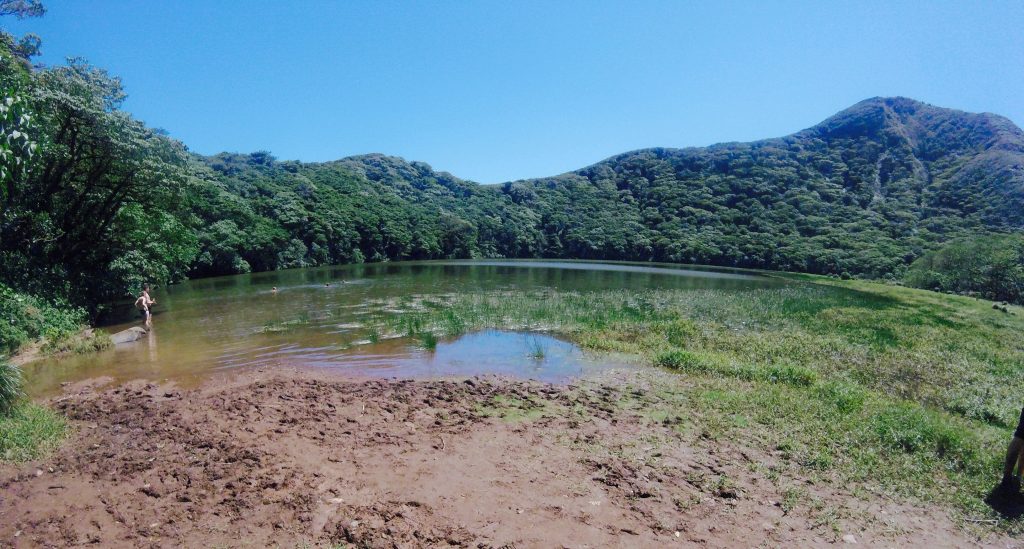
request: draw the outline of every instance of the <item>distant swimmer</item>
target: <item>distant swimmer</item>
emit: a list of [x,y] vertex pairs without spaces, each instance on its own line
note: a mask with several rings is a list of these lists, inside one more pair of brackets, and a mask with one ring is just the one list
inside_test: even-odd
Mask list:
[[151,325],[151,308],[156,302],[150,295],[151,287],[148,283],[143,286],[143,290],[141,294],[135,302],[135,306],[143,313],[145,320],[145,325],[148,329]]
[[273,286],[271,290],[272,293],[277,293],[278,290],[276,286]]

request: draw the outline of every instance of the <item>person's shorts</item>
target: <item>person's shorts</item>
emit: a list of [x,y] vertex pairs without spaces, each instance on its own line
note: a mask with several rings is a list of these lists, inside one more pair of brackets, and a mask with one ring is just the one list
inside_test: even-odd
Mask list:
[[1024,408],[1022,408],[1021,416],[1015,431],[1014,436],[1018,438],[1024,439]]

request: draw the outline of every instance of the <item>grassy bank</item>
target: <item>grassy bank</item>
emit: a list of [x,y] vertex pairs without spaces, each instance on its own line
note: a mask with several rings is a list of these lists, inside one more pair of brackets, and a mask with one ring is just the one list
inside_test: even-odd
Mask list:
[[15,366],[0,361],[0,461],[15,462],[36,458],[55,447],[65,437],[68,427],[65,419],[48,408],[30,402],[24,397],[20,370]]
[[886,285],[797,276],[791,285],[750,291],[670,290],[579,292],[508,292],[409,297],[387,307],[404,312],[374,317],[372,330],[418,337],[448,337],[487,326],[559,332],[587,348],[638,354],[650,363],[678,372],[644,389],[661,395],[655,411],[647,401],[622,402],[624,408],[638,408],[656,421],[677,417],[678,428],[700,436],[752,441],[777,454],[792,472],[848,487],[952,505],[963,516],[990,518],[991,511],[982,502],[998,476],[1002,455],[1020,409],[1019,379],[1024,370],[1024,326],[1019,309],[996,311],[987,302]]

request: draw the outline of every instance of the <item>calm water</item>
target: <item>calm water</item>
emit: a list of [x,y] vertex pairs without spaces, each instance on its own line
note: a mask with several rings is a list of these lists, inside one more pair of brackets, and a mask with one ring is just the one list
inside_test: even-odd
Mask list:
[[[432,261],[325,267],[196,280],[157,291],[153,328],[147,338],[102,353],[32,363],[24,367],[31,394],[42,395],[56,393],[61,383],[105,376],[121,381],[133,379],[172,380],[189,386],[214,373],[254,367],[302,366],[341,369],[355,376],[440,377],[495,373],[557,382],[623,363],[612,358],[585,353],[571,344],[546,335],[493,330],[467,334],[451,341],[440,341],[432,352],[422,348],[420,342],[404,338],[377,340],[363,327],[367,315],[398,314],[393,301],[401,297],[512,289],[598,291],[608,289],[685,288],[695,289],[712,288],[740,291],[782,284],[779,280],[737,272],[645,264],[533,261]],[[137,312],[126,308],[120,322],[103,328],[111,333],[143,323]],[[291,322],[284,331],[267,331],[267,327]]]

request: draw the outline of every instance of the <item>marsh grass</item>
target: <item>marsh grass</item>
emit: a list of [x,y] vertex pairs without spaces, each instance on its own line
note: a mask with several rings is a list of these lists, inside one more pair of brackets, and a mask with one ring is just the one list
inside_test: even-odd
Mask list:
[[431,332],[420,332],[418,334],[422,347],[427,350],[432,351],[436,349],[438,343],[438,339],[436,335]]
[[527,356],[534,360],[543,360],[546,355],[546,346],[536,337],[531,336],[527,338],[526,344],[527,346]]
[[738,435],[786,456],[789,467],[827,479],[928,501],[946,502],[973,516],[992,516],[982,501],[998,474],[1001,457],[1020,409],[1019,379],[1024,372],[1024,322],[1021,317],[993,310],[988,302],[886,285],[788,274],[796,281],[781,287],[740,291],[711,290],[509,291],[450,295],[420,302],[422,307],[397,315],[375,317],[378,329],[412,333],[428,330],[444,338],[487,327],[554,332],[590,349],[628,353],[645,357],[650,363],[685,376],[689,383],[668,383],[658,404],[638,403],[654,421],[670,420],[678,428],[712,438]]

